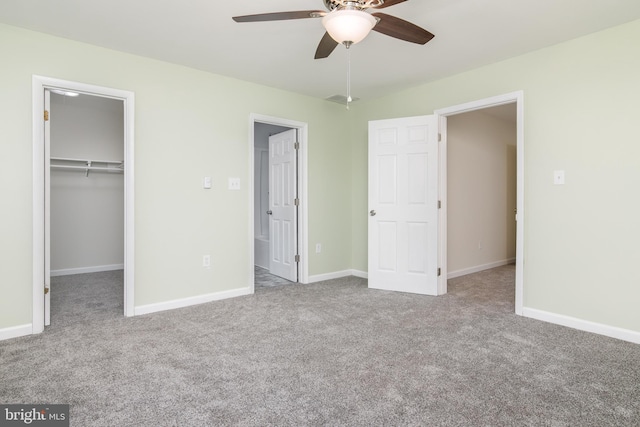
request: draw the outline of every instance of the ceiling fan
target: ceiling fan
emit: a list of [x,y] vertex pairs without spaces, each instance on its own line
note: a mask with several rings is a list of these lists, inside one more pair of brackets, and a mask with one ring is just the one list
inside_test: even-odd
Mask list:
[[387,8],[408,0],[323,0],[325,6],[328,11],[316,10],[293,11],[258,14],[232,17],[235,22],[253,22],[287,20],[311,18],[323,18],[323,25],[327,31],[321,40],[315,54],[315,59],[326,58],[334,51],[338,44],[344,44],[347,48],[365,38],[371,30],[402,40],[423,45],[432,39],[434,35],[428,31],[416,25],[402,19],[380,12],[368,13],[369,9],[377,10]]

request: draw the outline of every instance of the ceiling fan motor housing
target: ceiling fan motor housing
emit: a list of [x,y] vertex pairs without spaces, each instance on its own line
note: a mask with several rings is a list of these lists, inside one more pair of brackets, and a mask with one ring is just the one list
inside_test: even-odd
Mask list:
[[326,8],[330,11],[341,8],[354,9],[363,10],[372,7],[377,7],[383,4],[385,0],[323,0]]

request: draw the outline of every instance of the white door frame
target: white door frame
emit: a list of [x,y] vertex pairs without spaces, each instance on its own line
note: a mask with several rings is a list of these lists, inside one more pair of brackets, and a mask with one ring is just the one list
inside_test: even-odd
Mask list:
[[446,117],[502,105],[515,103],[517,112],[517,216],[516,239],[516,268],[515,291],[515,313],[522,316],[523,310],[524,264],[524,223],[525,219],[524,198],[524,169],[525,161],[524,138],[524,91],[518,91],[437,110],[435,114],[440,117],[440,131],[442,135],[440,150],[440,192],[442,204],[440,223],[440,263],[442,270],[441,283],[446,293],[447,263],[447,157]]
[[124,316],[134,316],[134,96],[133,92],[40,76],[32,75],[32,134],[33,156],[33,295],[32,334],[44,332],[44,286],[45,264],[45,219],[49,214],[45,209],[45,165],[49,163],[45,153],[43,117],[45,89],[60,89],[120,100],[124,101],[124,172],[125,190],[124,213],[125,217],[124,256]]
[[298,216],[298,253],[300,257],[298,282],[304,284],[308,284],[309,268],[307,253],[308,243],[308,178],[307,174],[308,158],[308,124],[301,122],[264,115],[251,113],[249,119],[249,139],[248,143],[249,161],[248,193],[249,203],[249,226],[248,230],[249,246],[249,275],[250,281],[249,286],[253,293],[255,289],[255,274],[254,270],[255,244],[254,219],[255,212],[254,199],[254,177],[255,173],[254,162],[254,123],[260,123],[297,129],[300,146],[298,161],[298,193],[300,201]]

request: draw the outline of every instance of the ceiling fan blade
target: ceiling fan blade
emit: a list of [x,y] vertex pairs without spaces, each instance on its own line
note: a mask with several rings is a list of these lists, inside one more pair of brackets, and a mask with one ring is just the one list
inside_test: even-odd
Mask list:
[[319,59],[326,58],[334,51],[338,44],[329,34],[330,33],[326,32],[319,44],[316,51],[314,59]]
[[408,0],[385,0],[385,2],[381,5],[374,8],[377,9],[381,9],[396,5],[397,4],[404,2]]
[[231,18],[237,22],[255,22],[270,21],[287,20],[311,18],[317,18],[325,15],[327,11],[313,10],[309,10],[305,11],[299,11],[281,12],[258,14],[252,15],[238,16]]
[[432,33],[416,25],[402,19],[382,13],[373,13],[372,16],[379,18],[379,22],[373,27],[373,30],[386,35],[406,41],[423,45],[435,37]]

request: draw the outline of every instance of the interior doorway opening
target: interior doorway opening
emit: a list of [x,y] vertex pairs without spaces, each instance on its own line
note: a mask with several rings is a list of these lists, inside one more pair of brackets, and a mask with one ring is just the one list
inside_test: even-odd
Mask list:
[[516,104],[512,103],[449,116],[447,122],[447,169],[448,279],[514,263],[516,259],[516,167],[517,155]]
[[[284,234],[279,223],[274,223],[274,186],[278,184],[274,182],[274,176],[277,172],[273,170],[274,147],[273,140],[281,135],[292,135],[294,140],[297,140],[297,130],[293,128],[258,122],[254,124],[254,228],[255,238],[254,242],[255,282],[255,287],[268,287],[292,284],[298,282],[298,270],[296,265],[282,266],[283,263],[295,262],[294,256],[298,254],[297,210],[294,214],[294,223],[289,225],[291,230]],[[280,182],[281,186],[290,187],[293,192],[290,196],[297,198],[297,189],[298,183],[295,174],[297,163],[297,155],[294,150],[293,163],[293,182]],[[281,253],[284,245],[291,253],[287,255]],[[287,238],[289,242],[281,242],[281,238]],[[280,173],[279,178],[289,179]]]
[[448,183],[447,179],[448,171],[447,165],[448,153],[448,117],[470,112],[506,105],[511,105],[515,106],[516,148],[516,207],[514,212],[516,223],[515,262],[516,266],[515,279],[515,313],[522,316],[523,306],[524,268],[524,223],[525,219],[524,202],[524,161],[525,157],[524,142],[524,95],[522,91],[510,93],[437,110],[435,114],[439,116],[441,137],[440,152],[440,193],[442,201],[439,224],[440,230],[439,257],[439,263],[442,267],[442,275],[447,279],[449,270],[447,253],[448,249]]
[[[127,91],[40,76],[32,76],[33,108],[32,112],[33,156],[33,292],[32,333],[42,333],[50,315],[51,293],[51,268],[50,237],[51,221],[49,184],[52,158],[50,150],[50,126],[49,115],[52,91],[58,91],[66,96],[70,94],[107,98],[121,103],[123,124],[121,129],[124,149],[119,164],[112,164],[109,159],[100,159],[108,162],[93,162],[90,166],[86,161],[95,159],[64,158],[60,156],[56,162],[70,171],[72,166],[79,167],[86,174],[113,168],[121,169],[124,178],[124,207],[121,211],[121,220],[123,224],[123,264],[111,265],[111,268],[123,267],[123,311],[125,316],[134,316],[134,93]],[[85,160],[85,165],[78,165],[76,160]]]
[[251,185],[249,210],[250,222],[249,230],[250,242],[250,285],[254,291],[256,287],[274,286],[293,283],[308,283],[308,265],[306,257],[307,237],[307,177],[306,173],[307,155],[307,124],[284,119],[252,114],[250,118],[250,180]]
[[45,302],[45,326],[52,322],[86,321],[105,315],[123,313],[124,285],[124,104],[122,100],[68,91],[46,89],[45,99],[49,98],[49,138],[45,137],[45,147],[49,168],[45,172],[45,209],[47,217],[45,227],[45,283],[49,284],[51,299]]

